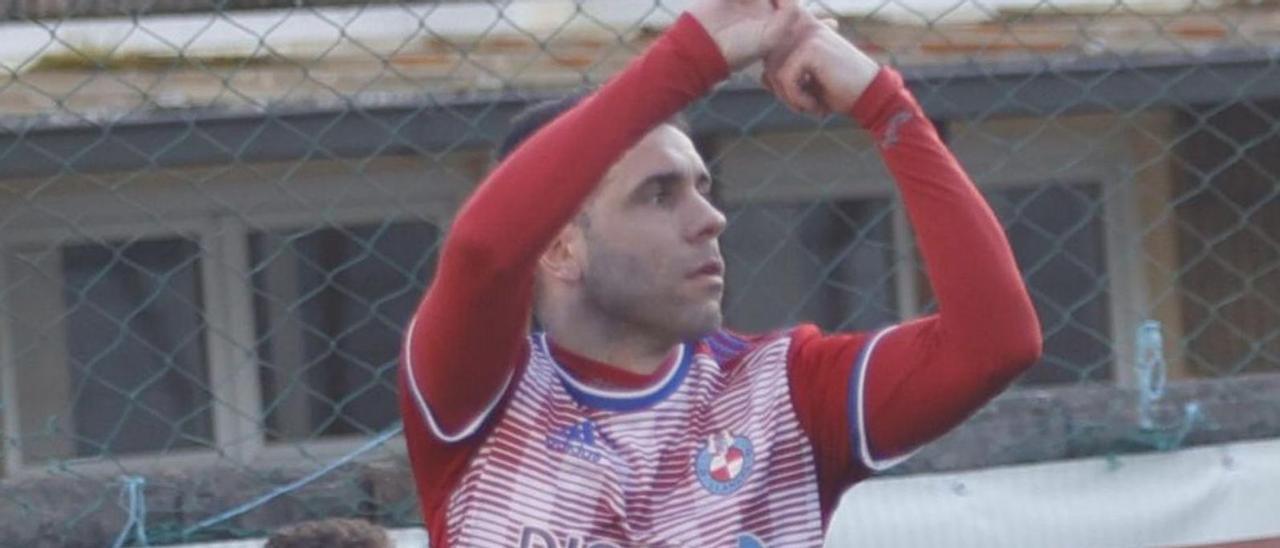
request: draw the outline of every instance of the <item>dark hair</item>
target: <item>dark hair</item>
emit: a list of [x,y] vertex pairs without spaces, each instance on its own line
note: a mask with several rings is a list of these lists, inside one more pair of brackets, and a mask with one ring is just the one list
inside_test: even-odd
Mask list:
[[390,548],[391,542],[385,531],[380,527],[360,519],[333,518],[322,520],[303,522],[280,529],[270,536],[263,548]]
[[531,135],[554,119],[578,104],[586,96],[582,94],[573,94],[561,98],[546,100],[527,106],[511,118],[511,125],[496,150],[495,161],[501,162]]
[[[517,148],[531,135],[582,101],[591,92],[571,94],[557,99],[545,100],[524,108],[511,118],[511,126],[495,151],[495,163],[503,161],[511,152]],[[678,113],[666,122],[687,134],[690,128],[683,114]]]

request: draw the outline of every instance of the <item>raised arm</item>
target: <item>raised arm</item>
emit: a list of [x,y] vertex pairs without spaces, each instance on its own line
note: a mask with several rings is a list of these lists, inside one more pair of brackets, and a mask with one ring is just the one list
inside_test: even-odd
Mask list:
[[443,247],[435,280],[418,308],[406,336],[404,355],[406,381],[419,410],[439,438],[450,441],[468,436],[502,397],[524,352],[537,258],[579,209],[612,164],[648,132],[706,92],[729,73],[729,69],[754,60],[779,37],[788,20],[766,0],[699,0],[662,36],[620,74],[520,145],[480,186],[461,209]]
[[897,183],[919,245],[938,304],[938,313],[893,327],[866,338],[827,338],[827,345],[858,344],[858,354],[824,348],[824,340],[811,339],[809,355],[839,355],[854,361],[848,368],[847,416],[852,456],[874,469],[953,428],[1004,388],[1039,357],[1042,348],[1039,323],[1000,224],[971,181],[945,145],[895,70],[881,67],[832,30],[820,27],[786,59],[771,59],[768,84],[783,100],[798,110],[814,113],[836,112],[849,114],[874,136],[884,162]]

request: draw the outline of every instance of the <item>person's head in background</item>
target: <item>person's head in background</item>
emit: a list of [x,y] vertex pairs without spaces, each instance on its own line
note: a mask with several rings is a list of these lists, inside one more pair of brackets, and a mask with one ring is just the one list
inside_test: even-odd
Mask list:
[[333,518],[299,523],[279,529],[268,538],[264,548],[389,548],[393,546],[388,535],[383,528],[360,519]]

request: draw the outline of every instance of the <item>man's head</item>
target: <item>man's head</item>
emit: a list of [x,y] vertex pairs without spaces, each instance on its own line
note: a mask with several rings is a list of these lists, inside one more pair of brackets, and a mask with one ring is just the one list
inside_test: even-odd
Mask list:
[[[561,313],[652,337],[681,340],[699,337],[721,326],[720,300],[723,293],[723,265],[717,241],[725,226],[725,217],[709,200],[711,182],[708,171],[679,119],[653,129],[613,165],[575,219],[562,230],[543,255],[539,263],[537,309],[538,316]],[[514,122],[513,135],[499,148],[501,154],[514,150],[520,141],[578,102],[573,98],[536,106]]]
[[363,520],[334,518],[296,524],[281,529],[272,534],[266,543],[264,548],[390,548],[392,544],[387,534],[382,528]]

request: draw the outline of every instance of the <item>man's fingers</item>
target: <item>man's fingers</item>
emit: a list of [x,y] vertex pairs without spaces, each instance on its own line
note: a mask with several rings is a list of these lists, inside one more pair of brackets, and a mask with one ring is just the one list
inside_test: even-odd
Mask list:
[[832,18],[819,18],[801,5],[801,0],[775,0],[778,11],[774,17],[771,40],[767,39],[768,46],[763,59],[764,71],[761,77],[762,85],[772,92],[792,109],[808,114],[820,115],[825,111],[822,87],[812,72],[812,52],[806,53],[807,46],[814,36],[838,27],[838,22]]
[[815,99],[815,108],[809,113],[819,117],[823,117],[830,113],[825,96],[825,92],[820,81],[814,76],[814,72],[808,70],[802,74],[801,79],[800,88],[804,91],[806,96]]
[[772,30],[764,56],[766,72],[782,64],[784,60],[790,57],[793,50],[806,41],[806,39],[825,25],[821,22],[806,9],[797,5],[793,8],[789,7],[787,13],[778,13],[776,25]]
[[766,26],[763,41],[765,55],[778,50],[787,50],[800,41],[801,37],[811,32],[811,27],[820,25],[808,9],[800,4],[799,0],[778,0],[778,6]]
[[839,30],[839,21],[834,18],[820,18],[819,21],[824,25],[832,30]]
[[808,78],[812,78],[812,75],[806,76],[809,71],[809,60],[808,49],[802,44],[788,56],[780,67],[771,74],[776,93],[791,107],[805,113],[817,113],[821,111],[821,98],[810,93],[809,89],[816,89],[812,83],[806,84]]

